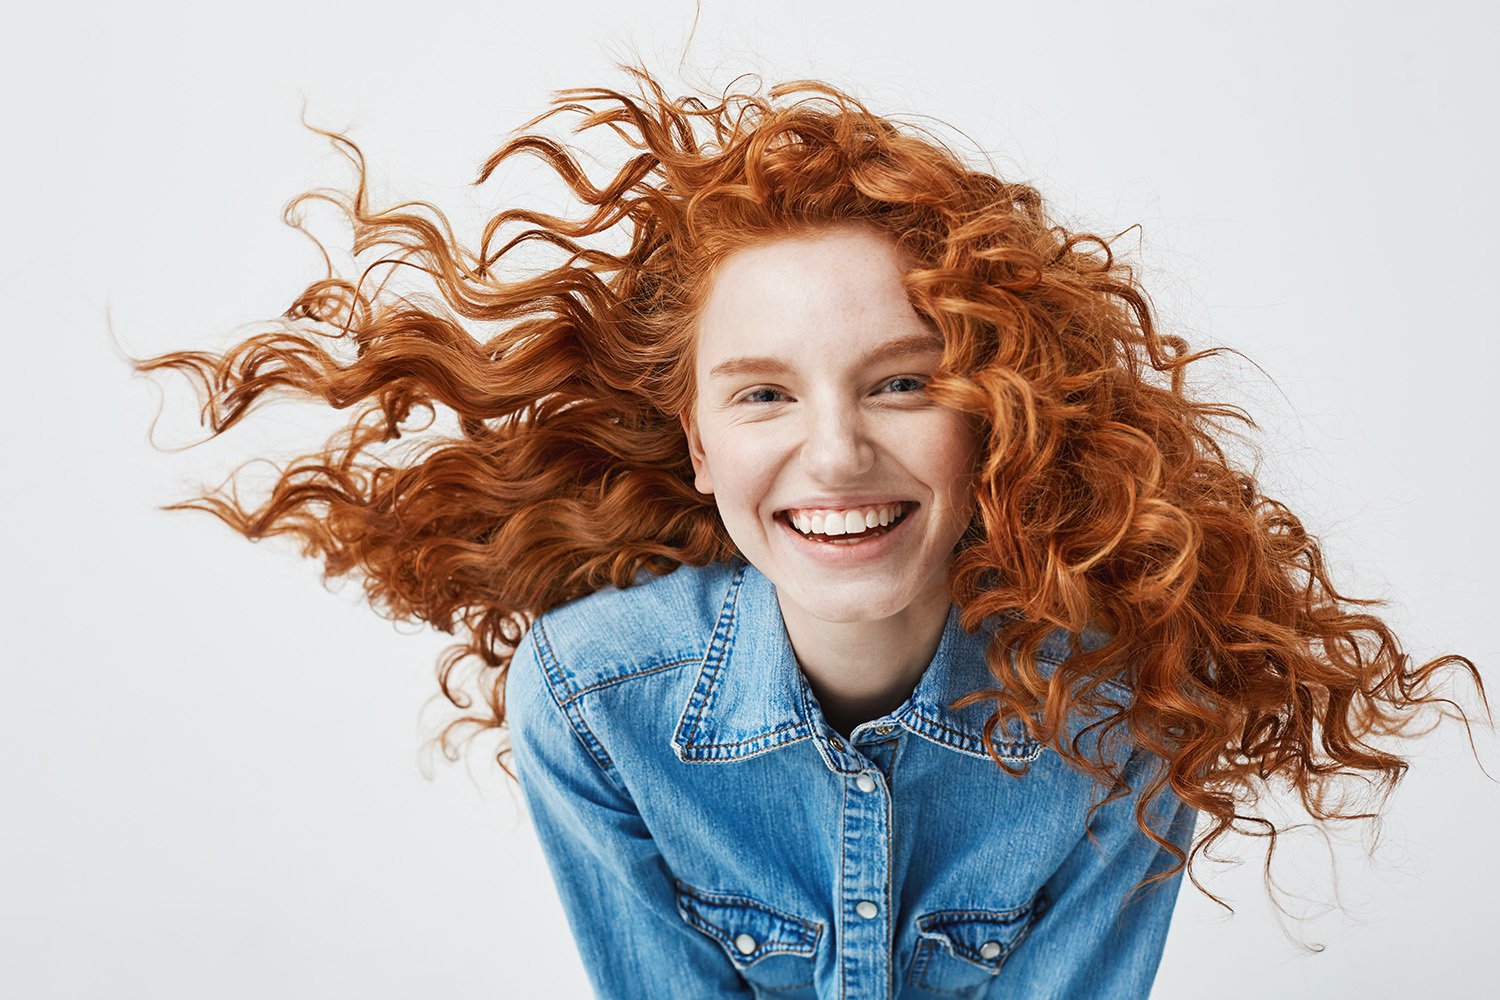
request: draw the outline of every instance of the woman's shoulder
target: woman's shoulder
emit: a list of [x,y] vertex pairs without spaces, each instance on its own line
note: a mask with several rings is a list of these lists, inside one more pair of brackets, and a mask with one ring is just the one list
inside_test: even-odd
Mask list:
[[729,563],[713,563],[703,566],[681,565],[662,575],[643,569],[628,588],[610,586],[547,610],[535,619],[531,631],[540,653],[554,671],[561,670],[575,692],[687,659],[701,658],[722,610],[736,567]]

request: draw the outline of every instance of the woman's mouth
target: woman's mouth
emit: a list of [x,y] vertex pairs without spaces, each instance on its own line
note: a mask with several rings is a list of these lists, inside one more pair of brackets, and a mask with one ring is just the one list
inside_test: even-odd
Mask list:
[[891,533],[904,522],[917,505],[913,502],[905,501],[899,503],[878,505],[853,511],[780,511],[774,516],[790,532],[802,539],[817,544],[833,546],[856,546]]

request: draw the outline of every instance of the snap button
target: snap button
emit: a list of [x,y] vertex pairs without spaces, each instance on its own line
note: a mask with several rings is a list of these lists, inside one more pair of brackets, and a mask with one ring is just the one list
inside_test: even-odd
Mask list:
[[842,751],[844,748],[844,742],[837,736],[830,737],[830,743],[835,750]]
[[750,935],[746,933],[740,933],[734,940],[735,947],[741,953],[747,955],[753,952],[757,946],[756,940]]
[[859,790],[867,793],[875,790],[877,786],[875,781],[866,773],[861,773],[856,779],[856,784]]
[[994,941],[987,941],[981,947],[979,951],[982,958],[987,959],[992,959],[998,957],[1001,951],[1001,947],[999,943]]
[[880,735],[886,735],[890,733],[893,727],[889,725],[883,725],[876,727],[875,732]]
[[874,918],[879,912],[876,903],[866,900],[858,903],[855,908],[857,914],[863,918],[870,919]]

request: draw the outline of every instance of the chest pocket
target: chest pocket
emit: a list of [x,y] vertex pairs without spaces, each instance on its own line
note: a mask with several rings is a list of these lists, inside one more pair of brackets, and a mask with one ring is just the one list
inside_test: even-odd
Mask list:
[[909,997],[979,998],[984,995],[1006,959],[1025,937],[1036,914],[1031,904],[1006,910],[957,909],[930,912],[917,918],[918,943],[908,975]]
[[720,944],[738,972],[752,986],[756,995],[781,1000],[817,1000],[814,988],[814,959],[823,924],[784,913],[748,897],[699,890],[678,880],[676,884],[677,908],[684,921]]

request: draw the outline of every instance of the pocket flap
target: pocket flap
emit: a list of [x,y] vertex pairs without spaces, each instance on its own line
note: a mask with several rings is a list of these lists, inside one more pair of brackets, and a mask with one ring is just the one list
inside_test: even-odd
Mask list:
[[1028,905],[1007,910],[960,909],[937,911],[918,917],[917,922],[920,937],[942,943],[956,957],[964,959],[993,972],[998,972],[1003,961],[1023,939],[1030,925],[1032,908]]
[[677,907],[684,920],[720,943],[738,968],[744,968],[769,955],[786,954],[813,957],[821,931],[821,924],[790,915],[748,897],[701,890],[676,880]]

